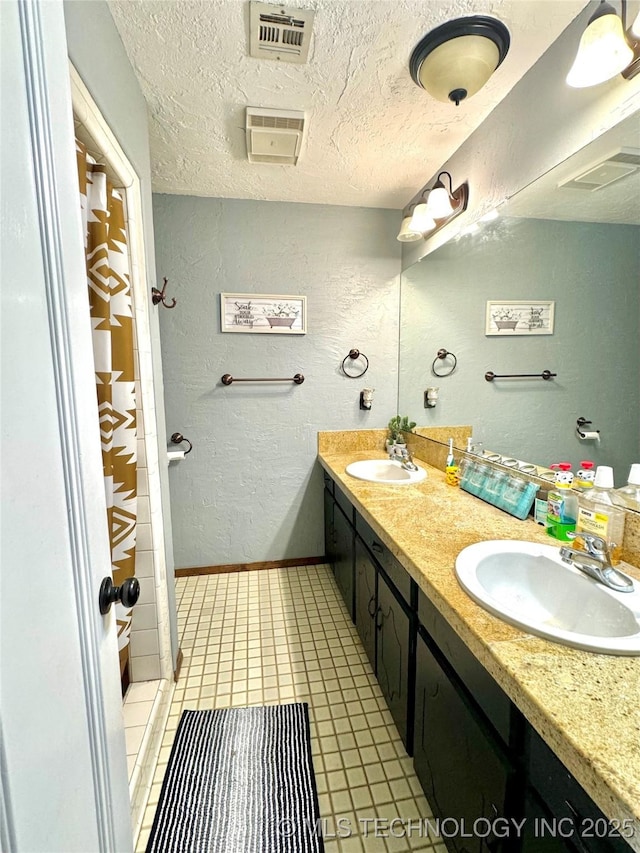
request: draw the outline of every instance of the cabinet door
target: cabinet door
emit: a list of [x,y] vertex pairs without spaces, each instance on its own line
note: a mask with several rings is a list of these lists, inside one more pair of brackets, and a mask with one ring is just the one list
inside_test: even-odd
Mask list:
[[378,574],[378,605],[376,612],[377,646],[376,657],[376,671],[379,683],[402,739],[407,747],[407,724],[409,693],[409,661],[410,639],[410,619],[389,588],[381,573]]
[[530,726],[527,732],[529,740],[528,757],[529,778],[532,787],[553,818],[545,827],[545,837],[549,838],[556,831],[561,838],[565,836],[567,849],[574,849],[583,853],[631,853],[631,848],[625,838],[620,836],[618,830],[626,835],[632,828],[628,825],[619,827],[608,820],[570,772],[534,730]]
[[324,529],[325,551],[327,562],[334,568],[336,553],[335,518],[336,506],[333,496],[329,490],[325,487],[324,492]]
[[354,572],[354,529],[337,504],[334,504],[335,555],[333,565],[336,582],[340,590],[350,616],[353,620]]
[[480,726],[464,700],[427,646],[420,634],[417,641],[417,658],[414,739],[414,767],[436,817],[442,818],[455,817],[460,827],[466,827],[466,833],[460,832],[446,839],[449,848],[460,853],[480,853],[484,850],[508,849],[497,838],[474,836],[470,829],[478,818],[485,818],[491,821],[498,815],[505,816],[505,799],[510,767],[494,742]]
[[365,547],[356,536],[355,549],[355,623],[361,640],[374,670],[376,666],[375,653],[375,639],[376,583],[376,569],[369,556]]

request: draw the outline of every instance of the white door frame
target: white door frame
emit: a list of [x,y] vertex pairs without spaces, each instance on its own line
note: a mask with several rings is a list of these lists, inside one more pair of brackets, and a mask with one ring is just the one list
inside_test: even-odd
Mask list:
[[2,266],[3,345],[14,343],[15,360],[3,363],[2,445],[3,484],[2,637],[2,748],[0,753],[2,842],[7,850],[32,849],[110,853],[131,850],[132,842],[114,610],[101,618],[97,604],[100,579],[111,572],[93,370],[85,267],[80,220],[62,4],[32,0],[2,0],[1,6],[3,121]]

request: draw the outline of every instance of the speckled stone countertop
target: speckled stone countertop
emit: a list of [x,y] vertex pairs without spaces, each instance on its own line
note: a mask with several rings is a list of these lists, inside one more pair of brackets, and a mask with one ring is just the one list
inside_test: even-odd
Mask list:
[[[385,458],[384,453],[366,446],[366,437],[338,451],[320,436],[319,461],[462,639],[598,805],[608,818],[635,821],[635,836],[628,840],[634,850],[640,851],[640,657],[610,656],[581,651],[528,634],[498,619],[475,603],[459,586],[454,571],[455,557],[466,545],[489,539],[522,539],[549,544],[553,542],[533,520],[520,521],[445,482],[444,473],[417,459],[428,470],[427,480],[415,485],[386,485],[358,480],[345,473],[346,465],[358,459]],[[640,570],[632,573],[640,580]]]

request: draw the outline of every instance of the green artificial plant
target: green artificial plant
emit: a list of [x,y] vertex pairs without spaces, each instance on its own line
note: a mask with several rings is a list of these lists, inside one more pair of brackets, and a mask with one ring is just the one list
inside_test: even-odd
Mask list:
[[403,432],[409,432],[416,426],[416,422],[410,422],[407,416],[396,415],[388,422],[389,436],[389,443],[395,444],[398,443],[405,443]]

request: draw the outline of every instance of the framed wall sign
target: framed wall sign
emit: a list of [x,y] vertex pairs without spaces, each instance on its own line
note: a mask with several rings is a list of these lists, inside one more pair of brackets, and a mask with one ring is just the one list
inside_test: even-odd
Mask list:
[[307,325],[306,296],[229,293],[220,293],[221,332],[261,333],[266,334],[305,334]]
[[546,335],[553,334],[555,301],[546,300],[522,300],[520,301],[487,301],[486,306],[485,329],[485,335],[511,336],[516,335]]

